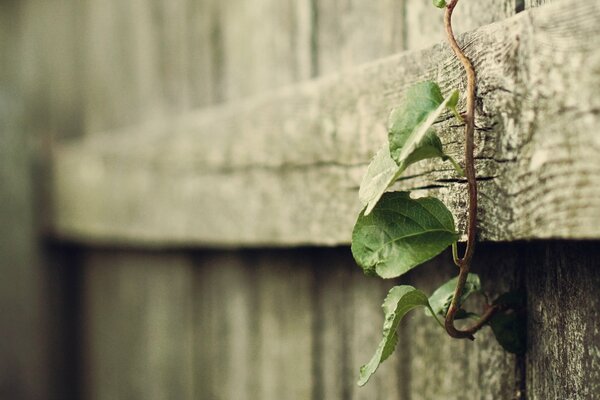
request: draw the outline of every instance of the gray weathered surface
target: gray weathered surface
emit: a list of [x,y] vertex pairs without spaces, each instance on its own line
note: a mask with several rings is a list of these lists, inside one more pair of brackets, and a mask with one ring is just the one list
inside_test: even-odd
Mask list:
[[[414,0],[405,0],[406,25],[405,34],[405,50],[423,49],[439,42],[446,40],[443,22],[444,10],[432,7],[432,1]],[[516,11],[515,0],[488,0],[468,1],[463,0],[458,3],[453,16],[453,28],[456,34],[461,34],[492,23],[503,20],[514,15]]]
[[[517,357],[504,351],[497,343],[490,329],[486,327],[477,333],[475,342],[453,340],[427,316],[422,312],[416,312],[408,322],[401,327],[401,334],[408,337],[405,341],[409,369],[414,372],[410,375],[410,399],[417,400],[442,399],[521,399],[522,378],[518,369]],[[518,247],[512,244],[485,244],[478,248],[473,264],[475,272],[480,274],[485,291],[493,299],[505,291],[519,287],[522,283],[518,263]],[[456,268],[451,261],[451,256],[448,252],[433,261],[413,272],[409,278],[410,283],[430,294],[440,285],[456,275]],[[472,311],[479,312],[483,304],[482,299],[478,298],[470,305]]]
[[[386,116],[408,85],[422,79],[439,79],[444,90],[462,84],[462,72],[446,46],[437,46],[422,52],[401,54],[349,72],[298,85],[270,95],[113,132],[63,146],[55,153],[55,234],[82,241],[111,243],[247,245],[316,243],[321,244],[347,243],[358,209],[356,191],[367,162],[384,140]],[[509,20],[480,29],[461,37],[478,70],[480,96],[476,156],[481,189],[480,226],[482,239],[505,240],[540,238],[590,238],[600,236],[600,186],[593,183],[600,170],[600,147],[595,133],[600,125],[596,90],[600,85],[600,51],[596,21],[600,16],[600,8],[597,4],[570,0],[525,12]],[[419,192],[436,194],[449,204],[461,226],[464,221],[464,186],[445,165],[427,161],[413,168],[400,188],[430,188]],[[461,129],[443,121],[439,129],[450,154],[459,155]]]
[[44,317],[45,305],[42,301],[43,287],[40,255],[35,230],[32,176],[31,149],[29,145],[30,137],[24,135],[22,120],[23,112],[15,102],[14,94],[8,91],[6,86],[0,85],[0,328],[2,338],[0,342],[0,398],[22,400],[43,398],[48,389],[45,353],[46,337],[42,334],[46,326]]
[[97,251],[86,257],[83,291],[85,314],[83,322],[85,358],[85,399],[139,399],[192,398],[193,393],[194,339],[191,289],[193,284],[191,263],[183,256],[138,254],[127,252]]
[[318,75],[324,75],[338,72],[342,70],[405,50],[406,22],[404,14],[405,0],[373,0],[369,1],[357,0],[344,1],[316,0],[315,5],[315,68]]
[[546,4],[552,3],[554,1],[552,0],[525,0],[525,7],[528,8],[540,6]]
[[[366,386],[360,389],[356,384],[359,367],[370,358],[380,339],[383,316],[380,305],[390,287],[397,282],[365,277],[354,263],[347,248],[266,251],[210,252],[200,255],[197,259],[194,311],[197,358],[195,364],[195,399],[277,399],[281,398],[324,399],[462,399],[466,398],[511,399],[520,388],[515,357],[504,352],[495,342],[488,330],[481,331],[475,343],[450,340],[437,325],[420,310],[412,312],[402,327],[398,351],[384,363]],[[520,284],[515,274],[517,250],[513,245],[483,245],[476,266],[488,283],[487,290],[493,295]],[[449,254],[445,254],[403,280],[430,292],[456,271]]]
[[597,399],[600,394],[600,290],[600,276],[598,272],[600,267],[600,243],[596,242],[563,243],[559,242],[528,244],[523,262],[527,265],[529,347],[527,357],[527,387],[530,400],[559,399],[573,400],[586,399]]
[[[225,217],[225,234],[259,235],[263,243],[291,243],[289,232],[310,233],[318,244],[345,240],[356,211],[356,187],[368,158],[383,140],[386,114],[412,79],[443,76],[446,91],[462,79],[445,46],[393,58],[271,95],[262,92],[314,75],[346,68],[399,50],[429,45],[437,27],[426,13],[442,15],[425,1],[415,3],[396,21],[402,1],[252,1],[187,0],[162,1],[88,0],[84,2],[25,0],[1,3],[0,43],[6,77],[24,97],[31,129],[42,137],[90,136],[90,164],[73,166],[76,173],[111,172],[104,186],[76,191],[84,213],[125,227],[136,216],[152,222],[130,236],[68,233],[75,240],[147,243],[146,228],[163,244],[208,244],[188,234],[213,229],[209,217]],[[39,328],[40,269],[36,266],[28,174],[27,138],[15,130],[1,133],[11,144],[2,147],[0,197],[4,231],[0,253],[19,258],[12,265],[3,257],[0,305],[18,305],[0,314],[4,342],[0,347],[0,398],[73,398],[81,385],[84,397],[98,399],[381,399],[511,399],[523,388],[524,364],[500,350],[485,330],[473,344],[451,341],[417,310],[401,328],[401,350],[385,362],[366,388],[355,386],[359,366],[368,360],[379,339],[382,320],[380,304],[391,283],[363,277],[346,247],[333,249],[173,252],[83,249],[82,265],[59,259],[64,276],[52,275],[50,284],[73,289],[59,317],[43,298],[52,333]],[[564,235],[570,237],[598,221],[594,187],[598,144],[583,129],[597,132],[598,105],[591,96],[598,86],[597,6],[570,0],[558,11],[541,10],[464,36],[482,71],[479,161],[483,178],[504,174],[483,184],[483,234],[503,232],[508,225],[532,237],[537,232],[582,225]],[[530,399],[588,399],[599,388],[598,365],[597,242],[586,244],[485,244],[478,247],[476,264],[491,292],[523,284],[518,274],[526,273],[530,304],[530,347],[526,366]],[[462,1],[456,15],[458,32],[509,16],[512,1]],[[446,254],[402,280],[430,291],[455,271]],[[145,177],[147,190],[117,216],[100,203],[128,195],[133,171]],[[165,118],[164,138],[133,128],[131,138],[97,132],[153,119]],[[410,188],[434,184],[460,210],[457,184],[420,177],[407,181]],[[46,375],[38,352],[56,330],[65,335],[62,346],[50,349],[52,371]],[[257,94],[261,97],[181,118],[177,115],[199,107]],[[216,193],[211,208],[193,193],[203,183]],[[96,141],[101,149],[121,148],[118,162],[92,151]],[[73,267],[79,267],[84,284],[60,282]],[[405,20],[422,5],[427,28]],[[454,154],[460,152],[454,131],[444,136]],[[244,125],[248,129],[239,139],[227,129]],[[257,244],[230,236],[226,244]],[[52,379],[48,386],[64,385],[45,393],[45,375]],[[418,173],[441,166],[435,162],[413,172]],[[565,224],[574,208],[580,208],[573,222]],[[179,160],[176,145],[190,152]],[[60,327],[63,318],[81,325]],[[307,39],[306,33],[316,27],[319,35]],[[571,115],[579,117],[574,127],[567,126]],[[13,24],[18,13],[23,23],[17,30]],[[433,179],[452,177],[438,170]],[[553,209],[562,213],[549,225]],[[553,100],[553,90],[568,96]],[[187,189],[191,198],[178,204]],[[315,121],[314,131],[301,126]],[[566,303],[570,313],[557,311]],[[580,306],[583,297],[592,307]],[[500,108],[506,115],[491,115]],[[288,203],[302,206],[282,209]]]

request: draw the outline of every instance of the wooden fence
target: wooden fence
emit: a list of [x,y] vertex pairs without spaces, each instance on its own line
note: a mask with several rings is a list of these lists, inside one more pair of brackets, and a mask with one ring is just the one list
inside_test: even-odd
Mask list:
[[[385,138],[386,116],[410,84],[423,79],[439,80],[443,90],[464,85],[462,71],[443,40],[442,13],[425,0],[84,0],[13,0],[0,3],[0,48],[3,54],[0,75],[0,218],[0,311],[0,399],[17,399],[388,399],[600,399],[600,185],[600,100],[600,1],[461,0],[454,23],[479,75],[476,161],[480,180],[480,240],[474,265],[491,295],[519,286],[528,292],[528,352],[520,358],[502,351],[487,329],[474,342],[452,341],[422,314],[416,311],[400,329],[399,349],[363,389],[355,385],[359,366],[368,360],[381,335],[381,302],[388,288],[401,281],[431,291],[455,272],[448,253],[396,282],[365,277],[353,262],[348,246],[352,225],[359,208],[357,190],[367,162]],[[454,179],[439,162],[417,164],[400,187],[442,196],[463,226],[464,182]],[[460,153],[461,129],[442,121],[438,125],[451,154]]]

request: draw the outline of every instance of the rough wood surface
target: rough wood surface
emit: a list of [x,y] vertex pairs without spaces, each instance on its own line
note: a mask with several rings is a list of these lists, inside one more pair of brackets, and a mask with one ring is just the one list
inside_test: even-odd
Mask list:
[[[406,0],[405,12],[406,16],[405,41],[405,50],[423,49],[445,40],[445,35],[443,23],[444,10],[432,7],[431,1],[413,0]],[[456,34],[461,34],[492,23],[503,20],[514,15],[516,11],[515,0],[490,0],[464,1],[459,2],[453,17],[453,26]]]
[[[524,399],[524,369],[519,369],[521,364],[517,357],[506,352],[499,346],[489,328],[485,328],[478,332],[474,342],[451,340],[431,319],[422,312],[415,312],[401,328],[401,334],[407,337],[403,349],[408,365],[408,370],[412,372],[408,378],[410,395],[406,398],[417,400],[442,399]],[[519,247],[513,244],[489,243],[478,247],[473,264],[473,272],[480,274],[485,292],[493,299],[503,292],[520,287],[523,283],[523,269],[517,264]],[[451,254],[448,252],[407,276],[410,284],[423,290],[427,293],[431,293],[440,285],[456,275],[456,268],[451,261]],[[482,309],[482,299],[478,297],[470,306],[475,313]]]
[[546,4],[552,3],[554,1],[552,0],[525,0],[525,8],[528,8],[540,6]]
[[594,242],[565,243],[561,242],[528,244],[523,262],[527,265],[528,317],[527,387],[530,400],[557,399],[577,400],[582,399],[597,399],[600,394],[600,295],[598,288],[600,284],[600,243]]
[[[359,367],[370,358],[380,339],[383,320],[381,304],[389,288],[398,282],[365,277],[354,263],[347,248],[325,249],[304,248],[295,250],[221,251],[203,253],[196,260],[194,313],[197,357],[195,364],[195,399],[279,399],[283,394],[296,393],[292,398],[313,399],[460,399],[467,398],[504,399],[518,398],[523,370],[518,370],[517,358],[506,353],[496,344],[489,331],[483,330],[474,343],[453,341],[421,310],[413,311],[402,325],[397,352],[383,363],[370,382],[361,389],[356,384]],[[486,290],[492,295],[520,284],[519,274],[524,271],[516,261],[518,246],[503,244],[482,245],[476,268],[488,283]],[[444,254],[402,281],[416,285],[429,292],[456,271],[449,254]]]
[[[423,79],[439,79],[444,90],[463,85],[463,73],[445,45],[388,58],[353,71],[316,80],[250,100],[116,131],[57,148],[54,160],[55,234],[72,239],[104,243],[247,245],[316,243],[321,244],[347,243],[359,207],[356,191],[368,160],[385,139],[386,116],[408,85]],[[508,20],[466,34],[460,39],[475,62],[479,77],[476,157],[480,184],[480,226],[482,240],[506,240],[541,238],[588,238],[600,236],[600,186],[593,183],[600,169],[600,152],[596,132],[600,124],[597,90],[600,85],[597,19],[600,15],[599,4],[569,0],[524,12]],[[400,187],[438,195],[451,206],[460,227],[464,221],[464,185],[444,164],[426,161],[412,168]],[[449,154],[460,155],[462,129],[448,120],[438,124]]]
[[195,299],[196,386],[195,399],[252,399],[311,398],[313,389],[313,277],[310,265],[299,251],[263,252],[219,252],[200,255],[196,262],[194,295]]
[[315,4],[315,22],[314,26],[315,46],[314,56],[316,75],[322,75],[335,73],[348,68],[405,50],[406,23],[404,14],[405,0],[377,0],[365,1],[361,0],[339,1],[317,0]]
[[[24,134],[23,121],[23,110],[16,104],[14,93],[4,86],[0,75],[0,293],[0,330],[2,339],[0,341],[0,398],[17,400],[40,399],[44,398],[49,389],[46,360],[45,315],[46,305],[43,301],[42,265],[35,230],[34,204],[32,179],[32,152],[28,144],[30,137]],[[0,11],[7,11],[1,7]]]
[[128,252],[96,251],[86,257],[83,288],[85,317],[84,322],[85,376],[85,399],[139,399],[192,398],[193,388],[194,345],[193,340],[192,288],[193,282],[191,264],[186,258],[165,254],[139,254]]

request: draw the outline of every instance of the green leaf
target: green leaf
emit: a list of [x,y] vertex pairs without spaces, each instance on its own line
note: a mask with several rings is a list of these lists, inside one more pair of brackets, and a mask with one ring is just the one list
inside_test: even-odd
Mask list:
[[[458,281],[458,277],[451,279],[435,290],[428,300],[431,306],[436,315],[445,316],[452,300],[454,296],[454,292]],[[469,273],[466,280],[463,291],[459,300],[459,308],[471,294],[481,291],[481,285],[479,276],[473,273]],[[470,315],[465,313],[465,316]]]
[[511,310],[496,313],[489,322],[489,324],[499,344],[508,352],[516,354],[522,354],[526,352],[526,319],[522,314]]
[[389,132],[388,136],[391,158],[403,169],[418,161],[429,158],[444,157],[441,141],[431,127],[435,121],[448,106],[448,104],[457,103],[457,91],[452,92],[449,96],[444,99],[437,83],[427,81],[419,83],[408,90],[404,101],[400,107],[392,112],[390,116]]
[[439,8],[444,8],[446,5],[446,1],[444,0],[433,0],[434,7],[435,6]]
[[526,306],[525,294],[522,291],[517,290],[505,293],[496,299],[492,304],[501,306],[502,310],[494,315],[488,323],[500,345],[508,352],[518,354],[523,354],[526,350],[526,319],[523,311]]
[[399,323],[406,314],[413,309],[420,306],[430,308],[426,295],[412,286],[403,285],[394,287],[390,290],[382,306],[385,317],[383,328],[383,337],[379,344],[375,353],[369,362],[361,367],[358,385],[362,386],[366,384],[372,374],[377,370],[378,366],[392,354],[398,341],[397,330]]
[[370,164],[361,184],[359,191],[359,198],[362,204],[366,206],[365,215],[369,215],[372,210],[388,187],[395,182],[403,170],[395,162],[390,155],[388,142],[377,153]]
[[411,199],[408,192],[392,192],[384,194],[370,215],[360,214],[354,228],[352,239],[352,253],[357,263],[368,273],[374,271],[383,278],[392,278],[397,277],[437,255],[458,239],[452,214],[438,199],[430,198]]
[[459,121],[463,122],[463,119],[458,110],[457,107],[459,99],[459,93],[458,91],[454,91],[451,95],[451,97],[447,104],[447,108],[452,111],[455,116]]

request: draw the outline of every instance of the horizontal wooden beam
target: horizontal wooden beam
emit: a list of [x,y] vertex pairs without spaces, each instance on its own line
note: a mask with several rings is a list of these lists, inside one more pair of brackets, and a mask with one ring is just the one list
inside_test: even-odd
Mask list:
[[[174,246],[336,245],[347,244],[360,206],[357,196],[359,183],[370,158],[386,139],[387,116],[409,86],[424,79],[438,80],[444,91],[464,86],[464,73],[445,43],[423,51],[404,53],[328,77],[296,85],[271,94],[121,130],[92,135],[57,147],[53,157],[53,234],[65,238],[93,243]],[[479,230],[481,240],[505,241],[548,238],[600,238],[600,25],[600,3],[565,0],[524,12],[515,17],[463,35],[459,40],[474,63],[479,77],[476,153],[480,189]],[[398,187],[439,196],[451,208],[461,228],[465,220],[465,186],[444,163],[434,161],[415,164]],[[463,142],[462,131],[448,116],[436,125],[449,153],[460,157]]]

